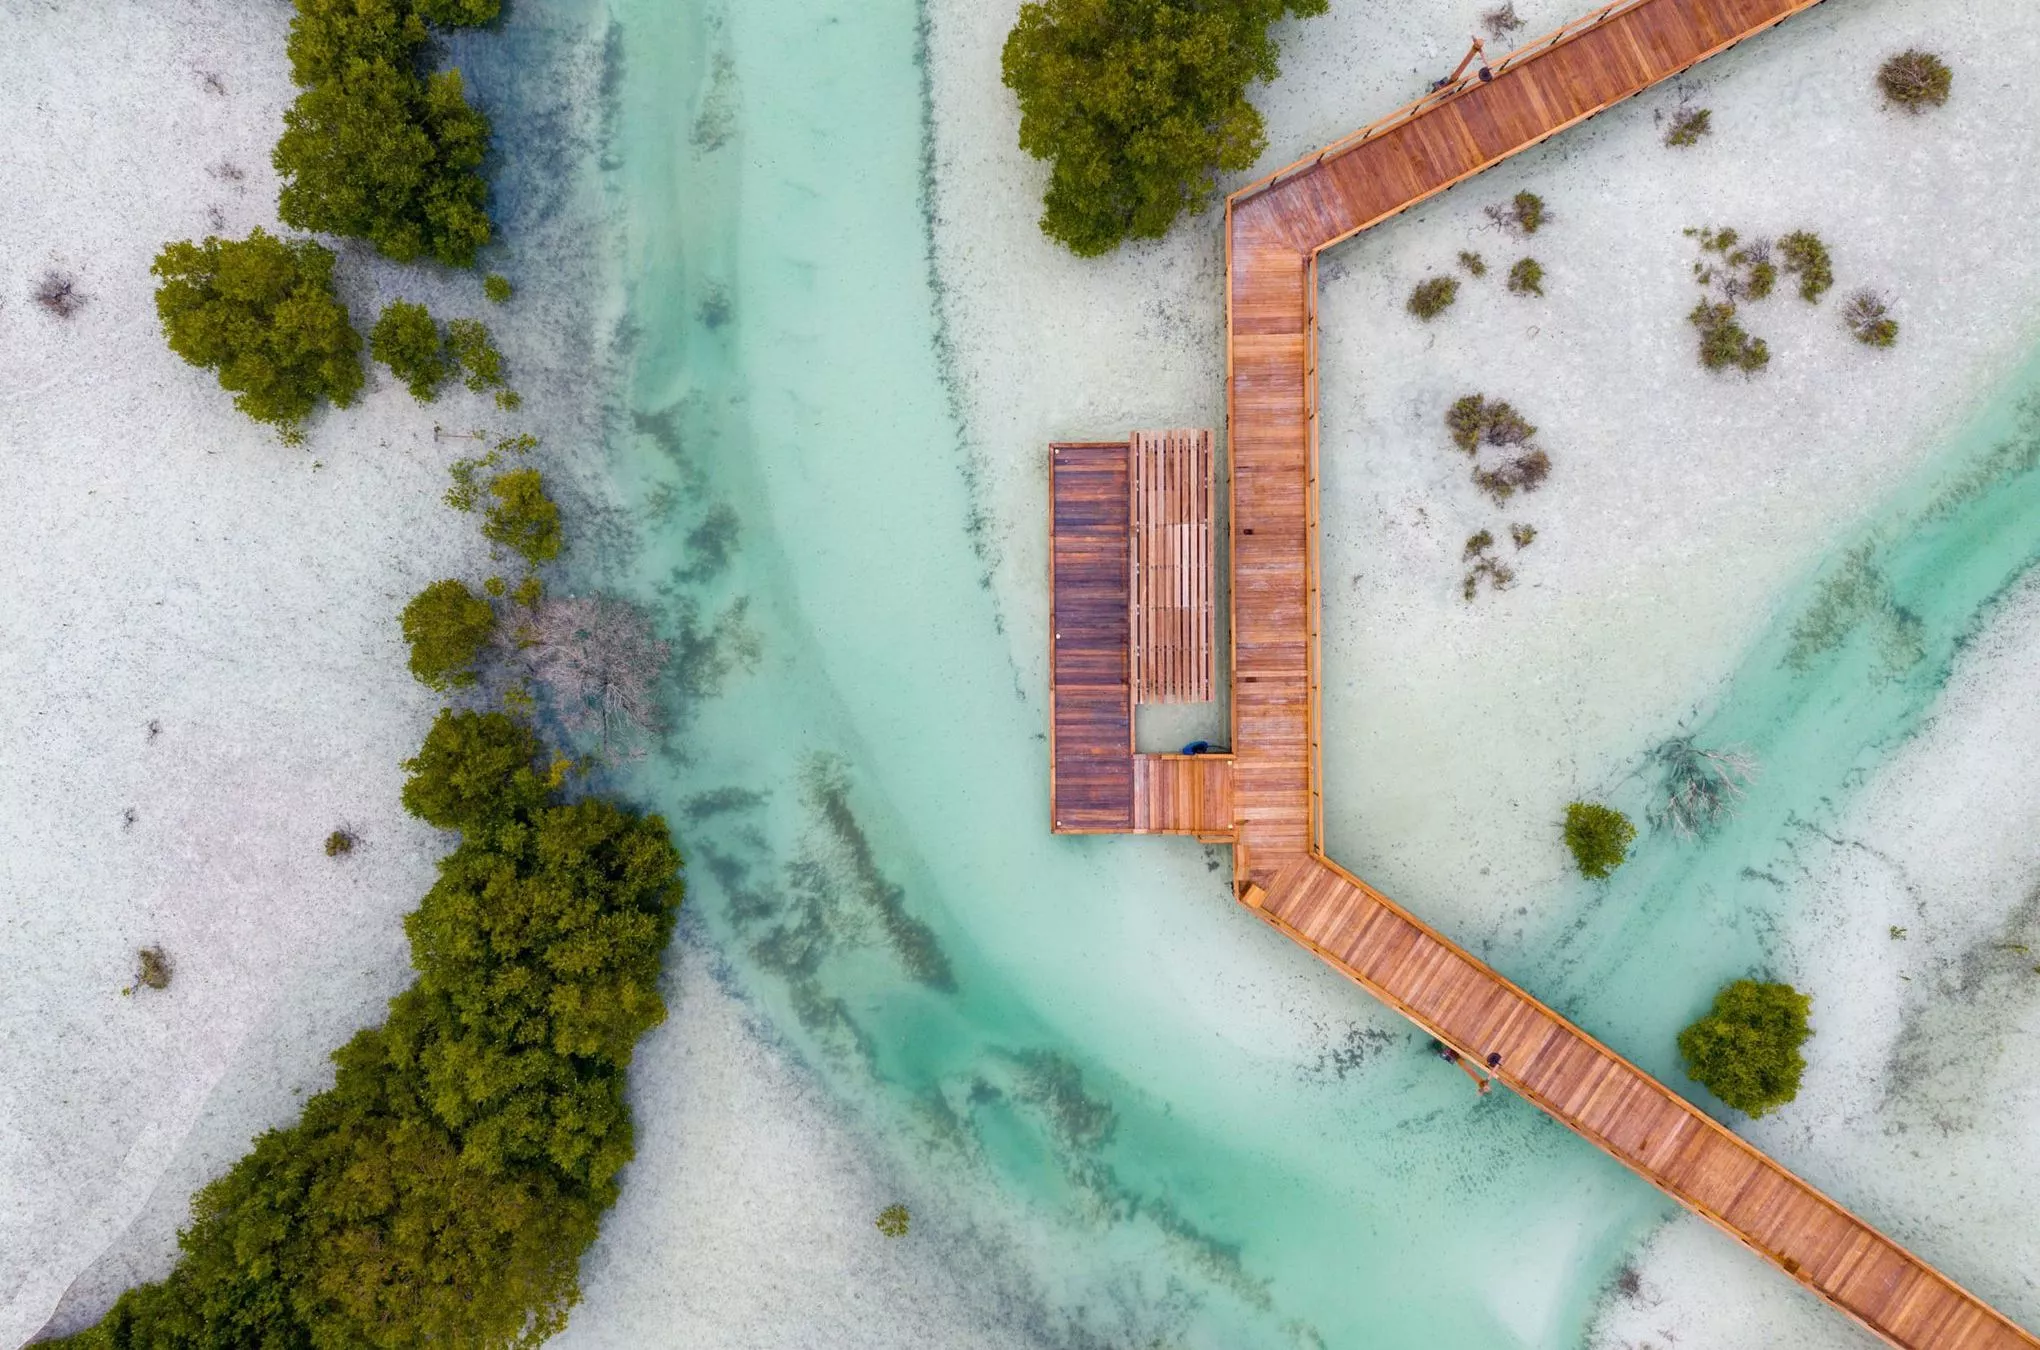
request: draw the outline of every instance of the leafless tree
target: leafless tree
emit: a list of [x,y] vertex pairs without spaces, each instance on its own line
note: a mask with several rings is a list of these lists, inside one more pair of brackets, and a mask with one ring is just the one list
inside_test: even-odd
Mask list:
[[32,294],[35,303],[52,315],[61,319],[70,319],[83,305],[88,298],[77,288],[75,278],[68,273],[52,268],[45,275]]
[[1685,839],[1705,834],[1725,819],[1738,815],[1739,803],[1759,770],[1756,755],[1740,747],[1709,749],[1699,746],[1691,736],[1680,736],[1664,741],[1652,753],[1662,772],[1660,802],[1650,813],[1653,824],[1668,826]]
[[556,713],[571,730],[595,734],[606,755],[633,744],[638,734],[655,729],[659,721],[658,685],[670,653],[670,644],[655,638],[648,615],[633,603],[610,595],[542,599],[529,620],[514,630],[515,659],[548,694]]

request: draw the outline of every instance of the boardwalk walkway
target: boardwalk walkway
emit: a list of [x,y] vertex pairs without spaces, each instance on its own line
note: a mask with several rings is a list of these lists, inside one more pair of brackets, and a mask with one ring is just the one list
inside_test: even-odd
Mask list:
[[1319,746],[1316,295],[1319,252],[1819,1],[1815,0],[1620,0],[1498,61],[1490,83],[1469,77],[1232,196],[1227,207],[1233,757],[1224,765],[1167,764],[1133,754],[1128,656],[1126,447],[1056,447],[1053,483],[1052,751],[1056,829],[1069,832],[1179,829],[1194,815],[1197,833],[1234,842],[1236,892],[1261,917],[1478,1065],[1498,1054],[1496,1077],[1894,1345],[1942,1350],[2040,1350],[2040,1342],[1322,855]]
[[1527,46],[1498,64],[1491,83],[1469,78],[1233,196],[1227,210],[1235,874],[1239,893],[1263,918],[1478,1064],[1499,1053],[1499,1079],[1753,1249],[1893,1345],[1951,1350],[2040,1346],[2025,1332],[1323,856],[1319,743],[1316,295],[1319,252],[1819,1],[1815,0],[1624,0]]

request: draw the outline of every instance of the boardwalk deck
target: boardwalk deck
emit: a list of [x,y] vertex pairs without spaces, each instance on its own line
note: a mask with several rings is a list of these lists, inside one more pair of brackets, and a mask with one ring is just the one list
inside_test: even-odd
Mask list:
[[[1127,442],[1060,443],[1050,447],[1051,731],[1051,816],[1053,832],[1184,834],[1230,842],[1233,832],[1232,758],[1228,755],[1140,755],[1135,751],[1135,653],[1144,650],[1135,635],[1134,582],[1142,565],[1157,571],[1147,652],[1169,675],[1153,677],[1149,689],[1179,696],[1197,691],[1196,661],[1206,662],[1201,691],[1210,696],[1210,590],[1208,578],[1199,587],[1194,570],[1211,567],[1210,433],[1178,432],[1149,440],[1174,440],[1176,455],[1157,455],[1155,495],[1146,512],[1157,544],[1148,554],[1136,548],[1135,438]],[[1183,474],[1202,475],[1202,498]]]
[[1501,1080],[1897,1347],[1945,1350],[2040,1350],[2040,1342],[1322,855],[1319,756],[1316,299],[1318,254],[1329,247],[1820,0],[1620,0],[1498,61],[1490,83],[1469,77],[1232,196],[1226,216],[1233,755],[1206,759],[1134,755],[1128,668],[1126,446],[1059,446],[1053,476],[1052,792],[1058,830],[1172,831],[1234,841],[1237,894],[1261,917],[1477,1064],[1498,1053]]
[[1235,873],[1240,896],[1265,919],[1477,1063],[1498,1051],[1503,1081],[1896,1346],[1956,1350],[2040,1349],[2035,1339],[1323,856],[1319,756],[1316,295],[1318,255],[1327,248],[1820,0],[1623,0],[1505,58],[1488,84],[1470,79],[1233,196],[1227,209]]

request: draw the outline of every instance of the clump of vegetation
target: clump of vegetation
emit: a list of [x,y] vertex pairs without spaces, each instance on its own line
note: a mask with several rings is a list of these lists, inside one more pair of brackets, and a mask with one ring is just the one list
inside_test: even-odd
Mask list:
[[324,846],[325,855],[331,858],[337,858],[351,853],[358,841],[357,836],[344,827],[333,830],[326,839]]
[[1864,289],[1853,294],[1843,310],[1844,323],[1858,342],[1877,348],[1888,348],[1895,345],[1899,329],[1898,323],[1889,316],[1888,303],[1875,291]]
[[130,992],[135,988],[147,988],[160,991],[167,988],[171,981],[173,973],[172,963],[161,946],[153,945],[138,951],[138,965],[135,985],[130,987]]
[[1549,476],[1551,464],[1549,457],[1542,449],[1533,449],[1486,468],[1477,468],[1473,475],[1473,481],[1499,505],[1506,502],[1518,491],[1535,491]]
[[545,491],[540,471],[528,468],[498,474],[488,485],[493,500],[486,509],[481,533],[491,541],[513,549],[534,566],[556,559],[564,544],[558,507]]
[[1483,580],[1495,591],[1506,590],[1516,580],[1514,570],[1488,554],[1495,544],[1493,532],[1483,529],[1467,539],[1462,556],[1472,564],[1462,581],[1462,596],[1469,603],[1476,598]]
[[1544,268],[1533,258],[1523,258],[1513,265],[1508,277],[1508,289],[1514,294],[1543,296]]
[[429,584],[406,605],[401,615],[401,629],[410,648],[409,667],[415,679],[439,691],[472,685],[476,679],[474,664],[496,631],[496,613],[486,598],[476,595],[461,581],[449,579]]
[[454,368],[462,373],[465,385],[471,392],[480,393],[494,390],[497,405],[507,410],[517,408],[522,399],[507,387],[503,372],[503,360],[484,323],[473,319],[454,319],[446,325],[446,350]]
[[1817,235],[1807,231],[1797,231],[1783,237],[1778,244],[1780,259],[1785,270],[1799,276],[1801,298],[1811,303],[1817,302],[1834,284],[1831,256],[1827,247]]
[[1591,879],[1605,879],[1626,860],[1628,847],[1634,841],[1637,831],[1626,815],[1605,805],[1576,801],[1567,806],[1564,828],[1564,840],[1582,876]]
[[128,1290],[98,1326],[57,1344],[68,1350],[121,1350],[142,1346],[529,1346],[559,1331],[578,1298],[577,1269],[635,1149],[624,1078],[637,1038],[665,1017],[657,979],[681,895],[678,859],[661,818],[634,814],[604,799],[566,800],[560,772],[540,770],[538,738],[507,715],[442,712],[408,773],[405,804],[429,823],[460,834],[421,905],[405,921],[417,983],[391,1001],[383,1025],[362,1031],[337,1052],[334,1086],[308,1100],[298,1121],[261,1135],[249,1153],[196,1197],[177,1265],[165,1279]]
[[1674,115],[1671,126],[1665,137],[1665,144],[1669,147],[1680,148],[1694,146],[1703,138],[1711,133],[1711,110],[1706,108],[1693,108],[1681,106]]
[[1767,343],[1762,338],[1753,338],[1737,320],[1737,307],[1731,303],[1710,304],[1703,299],[1687,317],[1700,333],[1699,354],[1702,365],[1711,372],[1734,367],[1752,375],[1768,366],[1770,355]]
[[1527,443],[1537,430],[1504,400],[1489,400],[1482,395],[1475,394],[1459,398],[1448,410],[1445,417],[1447,428],[1455,445],[1469,454],[1475,453],[1482,442],[1498,447],[1513,447]]
[[201,244],[183,241],[166,245],[151,268],[160,280],[155,303],[170,349],[194,366],[217,371],[220,387],[236,394],[235,406],[251,418],[281,428],[287,441],[301,440],[301,424],[322,399],[344,407],[352,403],[364,381],[359,356],[361,341],[333,287],[334,253],[313,241],[283,241],[257,228],[246,240],[207,239]]
[[1952,71],[1937,55],[1918,49],[1912,49],[1889,58],[1880,68],[1876,80],[1888,104],[1915,115],[1946,104],[1952,88]]
[[1698,240],[1703,256],[1693,267],[1695,280],[1703,286],[1716,285],[1726,301],[1763,300],[1775,290],[1779,270],[1772,259],[1772,246],[1768,240],[1757,238],[1746,241],[1732,228],[1702,228],[1686,229],[1686,236]]
[[1413,289],[1405,306],[1409,313],[1427,322],[1441,314],[1456,301],[1459,285],[1458,279],[1447,276],[1435,276],[1418,283]]
[[1704,1086],[1726,1105],[1758,1118],[1794,1100],[1806,1065],[1800,1049],[1812,1033],[1808,1021],[1811,999],[1788,984],[1745,979],[1728,984],[1717,994],[1710,1012],[1678,1034],[1678,1046],[1690,1078]]
[[910,1224],[910,1213],[906,1206],[897,1203],[888,1206],[879,1213],[874,1224],[882,1234],[889,1238],[897,1239],[907,1235]]
[[75,279],[70,273],[55,269],[46,272],[31,294],[34,303],[53,317],[66,320],[74,316],[83,306],[87,298],[78,288]]
[[1513,0],[1483,12],[1480,16],[1480,23],[1494,39],[1503,39],[1524,27],[1526,23],[1517,15]]
[[1019,99],[1021,149],[1052,164],[1041,224],[1042,231],[1081,256],[1101,256],[1129,238],[1159,238],[1183,211],[1200,211],[1214,198],[1219,173],[1246,169],[1265,146],[1262,118],[1245,96],[1248,85],[1277,75],[1277,48],[1268,30],[1279,18],[1322,14],[1327,0],[1237,0],[1189,6],[1159,0],[1029,0],[1002,49],[1002,79]]
[[1468,274],[1476,278],[1483,277],[1487,271],[1487,266],[1484,259],[1479,253],[1472,251],[1461,251],[1458,255],[1458,263]]
[[1527,190],[1516,193],[1509,203],[1489,205],[1485,210],[1487,217],[1496,225],[1524,236],[1534,235],[1549,219],[1543,198]]
[[1649,813],[1653,824],[1672,828],[1680,837],[1691,838],[1706,834],[1724,820],[1734,816],[1758,768],[1754,754],[1740,748],[1709,749],[1700,746],[1688,735],[1663,741],[1652,753],[1661,773],[1660,801]]
[[500,274],[492,273],[485,276],[483,285],[486,298],[493,303],[505,303],[514,295],[514,287],[507,277]]
[[300,95],[285,114],[285,130],[271,156],[283,181],[278,207],[280,219],[296,228],[364,238],[390,259],[404,263],[424,256],[453,267],[468,267],[493,234],[486,206],[487,185],[480,172],[491,136],[488,118],[468,104],[459,70],[426,72],[431,34],[427,25],[466,26],[494,20],[499,0],[298,0],[287,49]]
[[436,397],[438,389],[451,372],[438,327],[425,305],[399,300],[386,305],[369,335],[370,355],[390,368],[419,402],[432,402]]
[[1510,526],[1511,536],[1515,547],[1519,550],[1529,547],[1534,542],[1538,533],[1535,527],[1527,523],[1515,523]]

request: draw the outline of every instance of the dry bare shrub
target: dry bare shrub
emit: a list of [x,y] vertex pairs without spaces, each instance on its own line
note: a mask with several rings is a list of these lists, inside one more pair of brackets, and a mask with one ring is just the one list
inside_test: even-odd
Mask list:
[[595,736],[606,755],[634,745],[637,735],[655,730],[659,723],[659,682],[671,653],[670,644],[655,638],[648,615],[633,603],[610,595],[543,599],[516,634],[518,660],[534,681],[546,691],[557,715],[570,730]]
[[70,319],[83,306],[87,298],[77,287],[75,278],[66,272],[51,268],[38,284],[32,294],[33,301],[46,312],[59,319]]
[[1489,35],[1496,39],[1504,39],[1525,26],[1525,22],[1518,15],[1512,0],[1480,14],[1480,22]]
[[1475,469],[1472,480],[1498,504],[1504,503],[1518,491],[1533,491],[1545,481],[1550,471],[1550,459],[1542,449],[1533,449],[1487,469]]
[[1756,776],[1758,765],[1754,753],[1739,747],[1709,749],[1699,746],[1690,735],[1665,740],[1651,753],[1662,773],[1659,802],[1649,812],[1653,824],[1670,828],[1685,839],[1707,834],[1721,822],[1736,815],[1748,785]]

